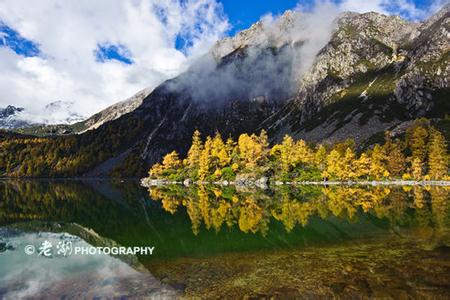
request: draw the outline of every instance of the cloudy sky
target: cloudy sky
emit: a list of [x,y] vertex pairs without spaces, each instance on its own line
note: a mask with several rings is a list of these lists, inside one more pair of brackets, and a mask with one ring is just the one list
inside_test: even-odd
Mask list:
[[[216,40],[246,28],[268,14],[277,16],[287,9],[310,9],[316,4],[312,1],[280,0],[248,0],[244,1],[226,0],[63,0],[0,0],[0,108],[10,104],[26,108],[37,120],[49,117],[42,115],[42,108],[53,101],[65,101],[73,103],[70,110],[84,116],[88,116],[112,104],[129,97],[146,87],[152,88],[168,78],[175,76],[187,68],[191,62],[208,50]],[[388,14],[397,14],[414,21],[422,20],[443,6],[449,0],[339,0],[334,0],[333,5],[337,12],[349,10],[361,12],[376,11]]]

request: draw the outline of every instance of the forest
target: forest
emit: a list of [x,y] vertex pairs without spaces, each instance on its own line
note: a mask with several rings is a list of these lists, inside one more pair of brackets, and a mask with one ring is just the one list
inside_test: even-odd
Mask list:
[[[101,130],[90,131],[80,135],[54,136],[41,137],[29,135],[24,135],[0,130],[0,177],[77,177],[82,176],[91,171],[98,165],[110,158],[118,155],[125,151],[129,145],[133,145],[137,139],[138,132],[144,127],[143,122],[131,117],[127,122],[116,124],[110,122],[104,125]],[[120,174],[113,168],[111,177],[130,177],[145,173],[142,161],[132,153],[126,159],[126,168],[120,169]],[[131,161],[130,157],[135,158]]]
[[152,166],[149,172],[149,178],[173,181],[181,181],[188,179],[198,182],[235,181],[265,177],[273,181],[290,182],[333,180],[339,181],[358,180],[391,180],[395,179],[412,180],[448,180],[448,152],[446,140],[443,134],[425,119],[417,119],[401,137],[393,138],[391,132],[385,132],[385,144],[378,144],[358,152],[353,141],[349,140],[331,145],[325,144],[309,144],[302,140],[295,141],[290,135],[285,135],[281,143],[270,146],[267,134],[263,129],[259,135],[241,134],[237,140],[230,138],[224,140],[218,132],[214,137],[208,136],[203,142],[200,131],[194,131],[191,145],[186,157],[182,159],[176,151],[172,151],[163,157],[162,162]]

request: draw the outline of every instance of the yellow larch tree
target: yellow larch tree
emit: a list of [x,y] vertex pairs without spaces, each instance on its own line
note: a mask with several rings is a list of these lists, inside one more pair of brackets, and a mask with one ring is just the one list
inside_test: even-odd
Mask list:
[[203,181],[204,180],[210,175],[211,159],[211,157],[212,139],[208,136],[206,140],[202,151],[200,156],[199,163],[199,168],[198,175],[199,179]]
[[428,134],[427,129],[420,125],[418,125],[413,127],[406,132],[407,142],[411,150],[413,159],[418,157],[423,163],[425,159],[427,151],[427,142]]
[[362,153],[360,157],[356,160],[356,177],[361,178],[367,179],[367,178],[370,174],[371,161],[369,156],[365,153]]
[[356,155],[355,154],[351,148],[347,148],[341,162],[341,167],[340,176],[338,176],[342,179],[352,179],[356,177],[356,167],[355,163],[356,159]]
[[423,164],[422,160],[418,157],[416,157],[412,159],[411,170],[411,175],[413,179],[417,180],[421,180],[423,175]]
[[181,161],[177,152],[175,151],[173,151],[168,154],[164,156],[163,161],[163,165],[164,169],[168,170],[169,169],[176,169],[180,167],[181,165]]
[[326,161],[326,165],[327,165],[326,169],[326,173],[327,175],[332,177],[333,178],[339,178],[339,177],[341,170],[341,156],[339,152],[335,149],[333,149],[327,156]]
[[387,155],[386,162],[386,167],[388,171],[392,177],[400,177],[404,173],[406,166],[406,159],[403,153],[403,148],[402,144],[398,141],[393,141],[391,135],[388,130],[385,134],[385,143],[383,146],[384,151]]
[[260,145],[262,150],[260,163],[264,163],[267,161],[270,150],[269,145],[269,141],[267,133],[264,129],[262,129],[258,137],[258,142]]
[[322,144],[318,146],[317,150],[314,155],[314,162],[316,167],[321,171],[325,170],[326,165],[326,161],[327,151],[324,145],[322,145]]
[[313,163],[314,159],[314,157],[313,153],[309,147],[304,140],[301,139],[294,143],[294,151],[292,159],[292,164],[295,165],[299,163],[308,164]]
[[384,177],[388,177],[389,173],[386,168],[386,155],[383,148],[380,145],[376,144],[373,149],[371,153],[371,157],[370,174],[374,179],[378,180]]
[[217,160],[217,167],[223,168],[225,166],[230,163],[230,158],[228,155],[225,143],[224,143],[220,134],[221,133],[216,133],[216,134],[212,141],[211,154],[211,156]]
[[428,174],[431,179],[444,179],[448,174],[448,162],[447,145],[444,137],[437,129],[432,129],[430,137],[430,143],[428,155],[428,161],[429,169]]
[[240,155],[241,160],[242,160],[245,167],[250,170],[256,168],[258,160],[261,159],[262,153],[262,148],[257,139],[256,135],[252,134],[250,137],[248,134],[242,134],[239,138],[238,143],[238,147]]
[[201,135],[199,131],[195,130],[192,137],[192,144],[188,152],[187,157],[187,162],[189,167],[192,168],[198,168],[200,157],[203,147],[201,139]]

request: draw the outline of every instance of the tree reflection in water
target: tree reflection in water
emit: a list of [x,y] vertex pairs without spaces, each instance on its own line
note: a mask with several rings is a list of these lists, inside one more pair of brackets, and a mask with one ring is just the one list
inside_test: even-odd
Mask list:
[[357,222],[358,212],[372,215],[379,219],[387,218],[390,222],[391,227],[408,225],[412,226],[416,225],[432,227],[438,232],[448,228],[450,223],[450,214],[448,201],[450,189],[446,187],[431,186],[397,187],[375,186],[334,186],[328,187],[306,186],[282,186],[270,191],[243,189],[238,189],[231,187],[207,186],[192,186],[188,188],[175,185],[152,187],[149,191],[151,198],[162,203],[162,207],[168,212],[172,214],[176,213],[181,207],[185,207],[191,221],[193,233],[198,235],[202,222],[207,230],[212,229],[218,232],[224,227],[230,227],[237,226],[242,232],[266,235],[272,218],[281,222],[288,233],[297,225],[306,226],[311,218],[315,216],[325,219],[331,216],[346,219],[353,222]]

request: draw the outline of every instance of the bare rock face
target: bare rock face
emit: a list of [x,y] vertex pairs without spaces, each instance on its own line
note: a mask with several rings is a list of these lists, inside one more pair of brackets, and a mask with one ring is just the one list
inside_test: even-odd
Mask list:
[[[313,65],[300,81],[297,96],[284,110],[275,115],[263,125],[279,138],[286,132],[298,137],[316,141],[328,141],[332,142],[348,137],[356,138],[357,142],[362,142],[378,131],[386,130],[394,125],[406,120],[423,116],[440,116],[439,112],[448,111],[449,48],[449,28],[450,20],[449,4],[424,23],[410,23],[396,16],[386,16],[375,13],[358,14],[354,13],[345,13],[336,20],[336,28],[330,40],[317,56]],[[364,128],[371,130],[358,130]]]
[[295,30],[297,29],[302,17],[299,13],[288,10],[278,19],[272,22],[268,21],[265,22],[259,21],[252,25],[249,29],[238,32],[235,36],[222,39],[216,43],[210,51],[213,56],[218,60],[241,48],[258,46],[259,47],[270,47],[279,48],[300,39],[300,37],[296,37]]
[[397,101],[406,106],[410,116],[420,116],[425,115],[433,109],[435,105],[435,99],[433,99],[433,92],[437,90],[443,90],[448,89],[448,81],[450,69],[449,59],[450,21],[450,14],[449,5],[437,14],[424,23],[415,30],[413,39],[408,41],[411,45],[409,51],[405,51],[410,58],[410,60],[404,72],[397,82],[394,94]]
[[152,89],[147,88],[140,91],[131,97],[123,101],[119,102],[115,104],[92,116],[83,122],[83,127],[86,128],[79,132],[80,133],[95,129],[99,127],[105,123],[116,119],[134,110],[142,104],[143,99],[149,95]]

